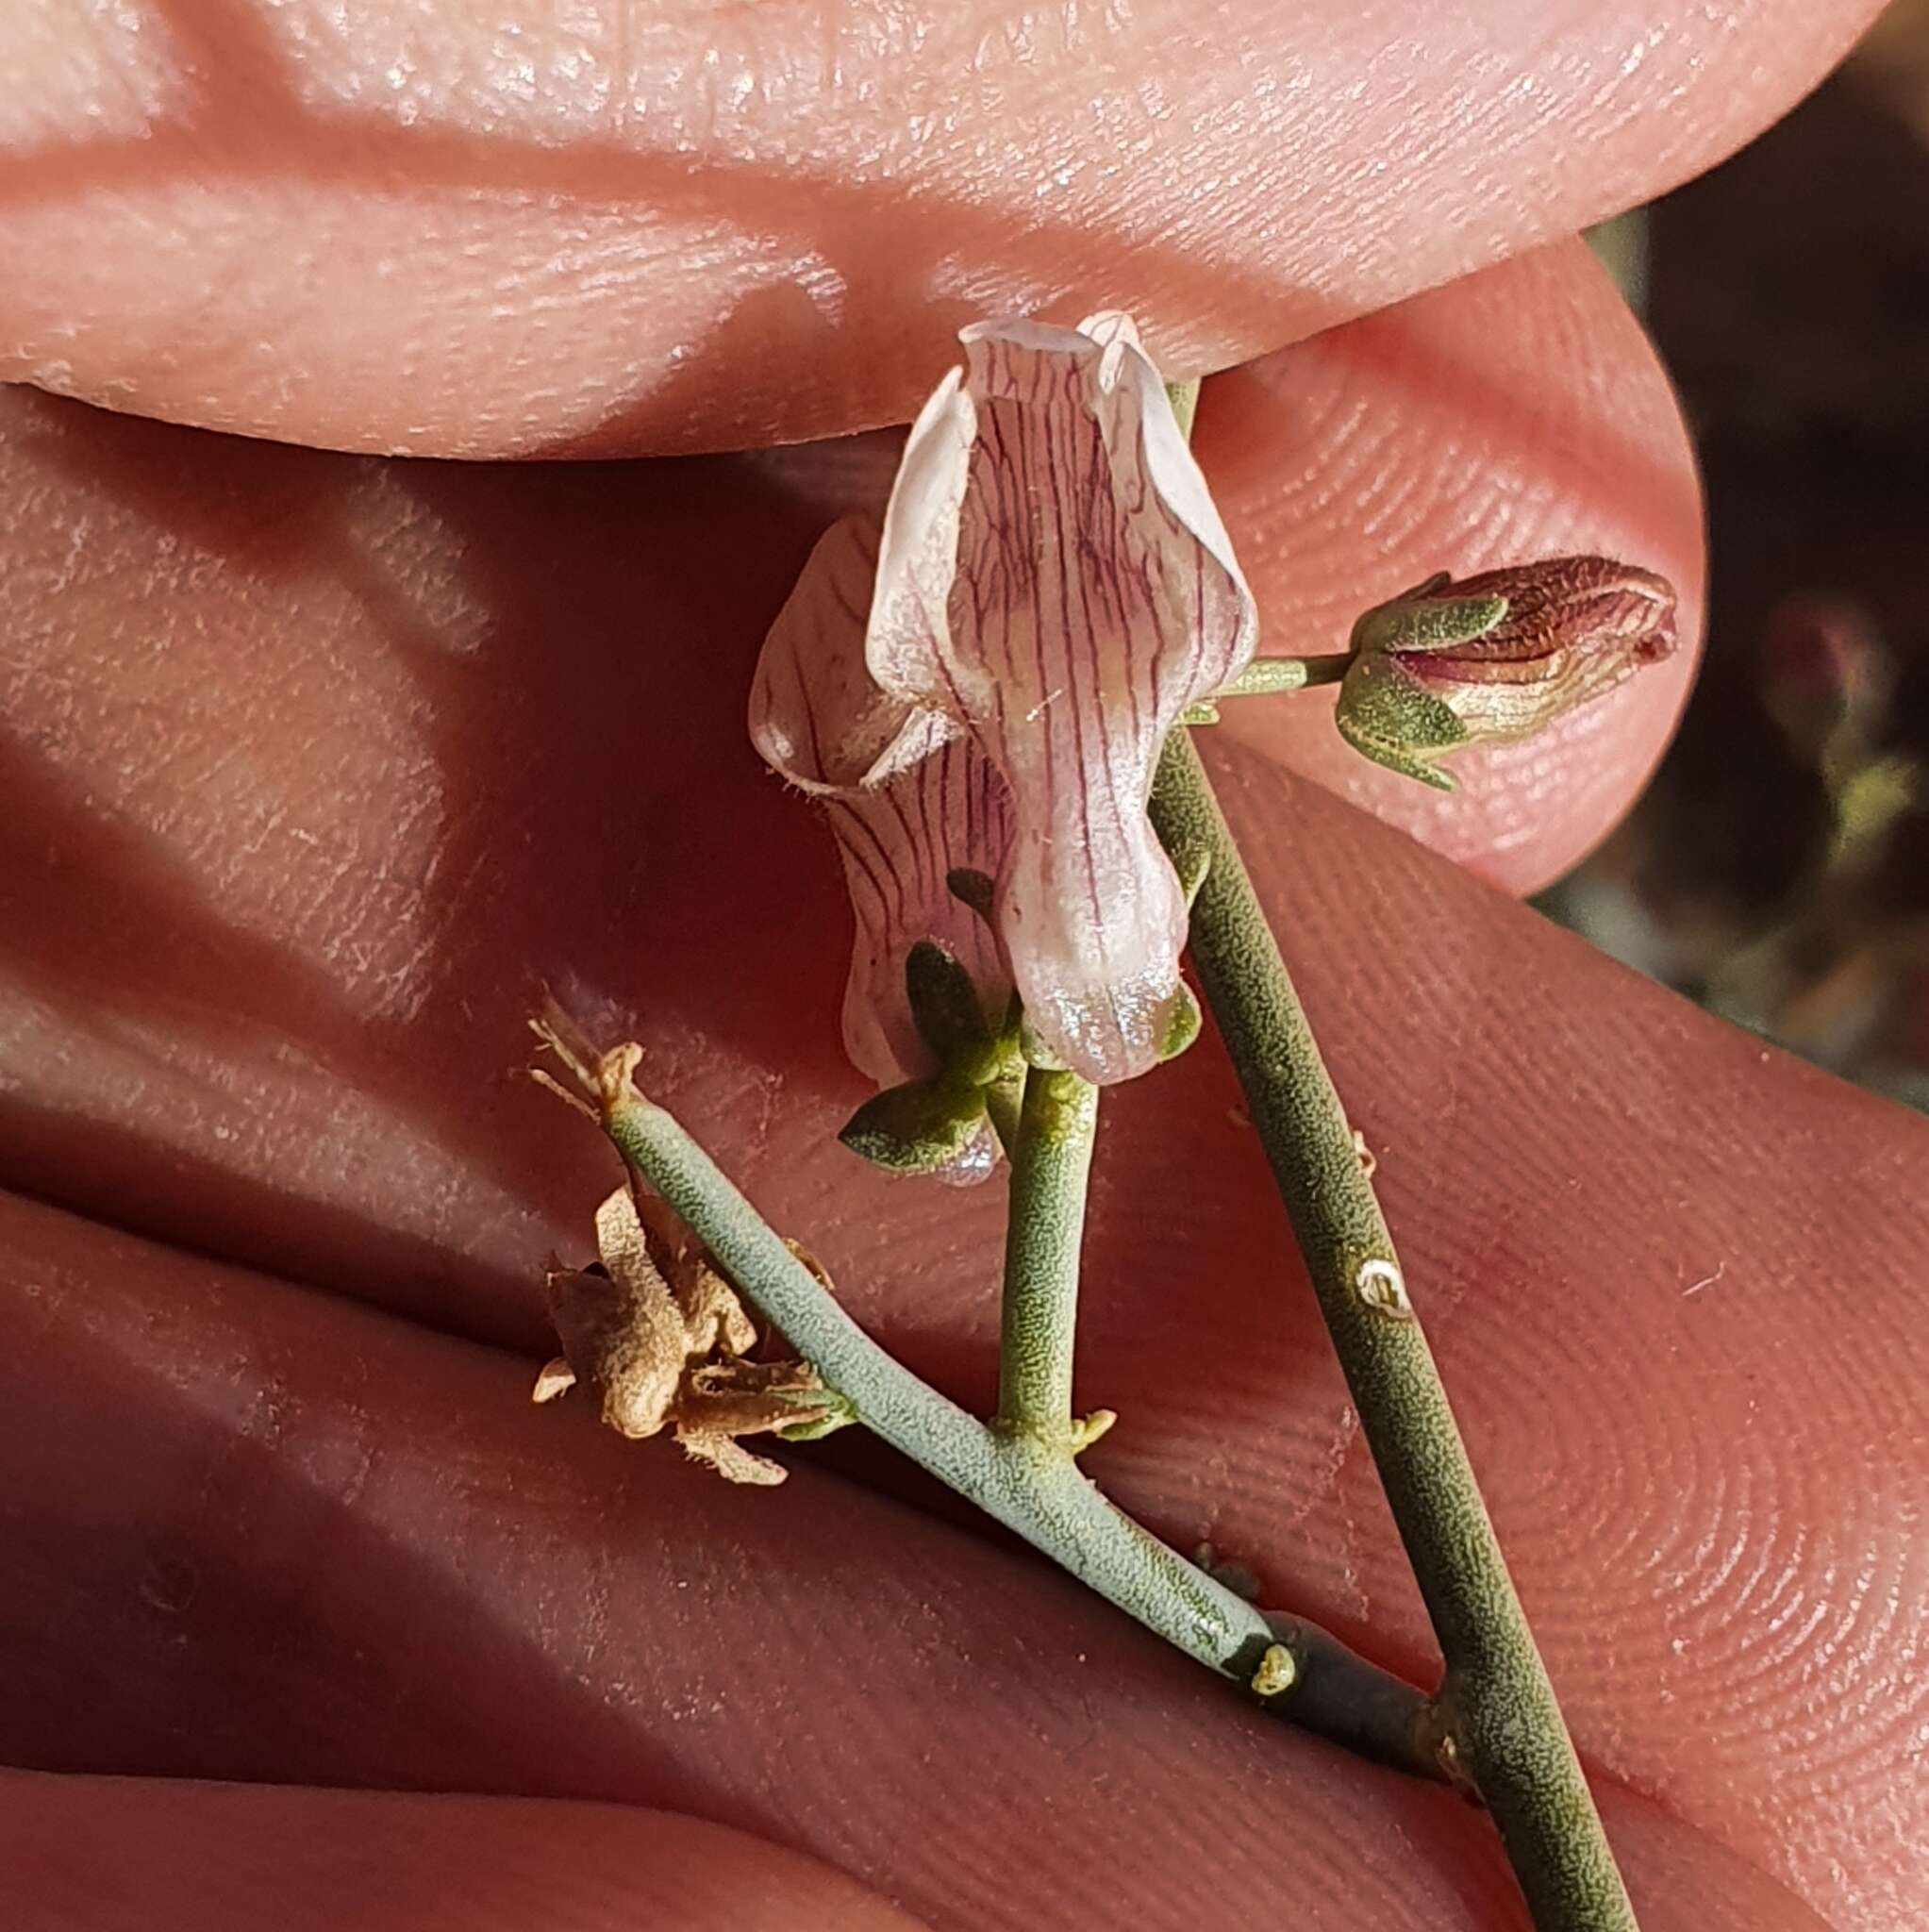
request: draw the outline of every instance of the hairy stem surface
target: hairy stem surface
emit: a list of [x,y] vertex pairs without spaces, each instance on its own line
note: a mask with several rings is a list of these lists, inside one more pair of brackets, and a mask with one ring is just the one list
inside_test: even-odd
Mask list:
[[1264,1145],[1447,1664],[1438,1705],[1447,1746],[1493,1815],[1539,1932],[1635,1932],[1636,1919],[1548,1677],[1525,1620],[1352,1129],[1191,739],[1185,727],[1172,733],[1156,776],[1150,810],[1163,842],[1183,865],[1207,864],[1191,913],[1189,952]]
[[1017,1141],[1010,1150],[1010,1180],[1001,1328],[999,1424],[1045,1446],[1070,1447],[1073,1440],[1072,1397],[1080,1262],[1089,1170],[1097,1125],[1098,1089],[1073,1073],[1032,1067],[1026,1074]]

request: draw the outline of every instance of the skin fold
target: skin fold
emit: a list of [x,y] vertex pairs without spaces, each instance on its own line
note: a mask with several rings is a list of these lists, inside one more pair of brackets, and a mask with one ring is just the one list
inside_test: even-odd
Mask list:
[[94,1932],[137,1932],[177,1922],[237,1929],[270,1923],[292,1932],[397,1932],[433,1923],[458,1923],[478,1932],[518,1932],[538,1924],[556,1932],[610,1932],[644,1924],[673,1932],[794,1932],[799,1925],[851,1927],[851,1932],[914,1932],[914,1922],[833,1873],[742,1833],[648,1808],[461,1796],[449,1797],[0,1774],[0,1850],[12,1888],[35,1900],[36,1924],[85,1924]]
[[[16,389],[0,401],[0,1865],[24,1928],[397,1925],[1071,1927],[1126,1900],[1139,1925],[1484,1932],[1523,1922],[1479,1815],[1267,1720],[857,1436],[797,1451],[779,1491],[732,1491],[663,1442],[621,1443],[574,1402],[531,1407],[547,1254],[580,1261],[613,1164],[590,1129],[524,1081],[524,1018],[545,983],[599,1032],[643,1041],[643,1076],[909,1362],[981,1409],[993,1391],[1001,1180],[972,1191],[884,1181],[832,1139],[865,1090],[836,1047],[849,924],[828,831],[757,764],[742,718],[756,648],[819,529],[889,486],[893,435],[618,465],[404,462],[210,434]],[[563,108],[567,61],[509,47],[463,8],[375,11],[349,52],[313,9],[147,6],[155,60],[188,44],[203,130],[108,163],[147,96],[108,60],[113,17],[14,10],[0,205],[0,334],[44,380],[48,317],[72,321],[58,385],[142,410],[372,450],[664,449],[794,437],[902,416],[945,364],[956,314],[1105,285],[1201,363],[1276,350],[1206,391],[1197,439],[1276,652],[1336,648],[1355,611],[1425,575],[1596,547],[1670,574],[1698,632],[1701,511],[1686,437],[1650,348],[1578,243],[1514,252],[1706,162],[1809,85],[1860,15],[1768,1],[1674,18],[1580,6],[1402,36],[1402,9],[1124,8],[1053,16],[1051,56],[1083,98],[1204,103],[1014,233],[1019,161],[1093,142],[1043,111],[1035,18],[948,15],[917,42],[901,12],[654,8],[620,50],[648,108]],[[1346,758],[1321,693],[1229,711],[1206,749],[1378,1174],[1402,1256],[1648,1932],[1905,1931],[1929,1914],[1923,1735],[1929,1129],[1638,982],[1515,902],[1602,834],[1657,756],[1693,671],[1688,648],[1536,746],[1463,758],[1451,799]],[[1186,1059],[1105,1100],[1077,1395],[1122,1417],[1088,1466],[1161,1534],[1251,1563],[1277,1602],[1424,1680],[1426,1627],[1231,1076],[1209,1033]],[[807,235],[844,262],[840,322],[779,269],[744,298],[740,261],[794,263]],[[1317,46],[1319,111],[1238,107]],[[312,125],[272,91],[291,71],[309,91],[370,83]],[[836,53],[852,111],[834,115],[811,75]],[[705,36],[724,49],[701,91],[676,62]],[[638,238],[716,218],[715,251]],[[978,207],[940,248],[926,214]]]

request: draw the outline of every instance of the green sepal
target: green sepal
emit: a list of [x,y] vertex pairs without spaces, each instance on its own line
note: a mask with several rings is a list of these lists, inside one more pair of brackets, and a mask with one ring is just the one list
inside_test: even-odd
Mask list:
[[963,1157],[982,1129],[987,1110],[982,1088],[951,1074],[886,1089],[858,1108],[839,1137],[851,1151],[890,1173],[904,1174],[930,1174],[951,1166]]
[[1047,1072],[1061,1073],[1071,1071],[1066,1063],[1051,1050],[1036,1033],[1027,1018],[1021,1023],[1020,1044],[1023,1057],[1027,1065]]
[[1182,980],[1177,988],[1165,1040],[1160,1047],[1159,1058],[1162,1062],[1172,1059],[1191,1046],[1198,1037],[1203,1025],[1203,1017],[1199,1004],[1189,986]]
[[1016,1143],[1020,1126],[1026,1070],[1021,1054],[1014,1070],[986,1084],[983,1089],[988,1113],[1002,1152],[1008,1160]]
[[812,1420],[782,1426],[775,1432],[782,1441],[802,1442],[819,1440],[860,1421],[856,1403],[833,1391],[794,1391],[790,1397],[801,1407],[827,1411]]
[[925,939],[913,945],[906,956],[905,976],[906,997],[919,1034],[943,1070],[963,1075],[968,1068],[975,1074],[994,1044],[974,986],[967,970],[944,946]]
[[1450,707],[1394,661],[1370,652],[1355,659],[1341,686],[1335,719],[1341,735],[1356,751],[1385,767],[1442,791],[1455,791],[1455,780],[1438,766],[1438,759],[1471,741],[1473,735]]
[[828,1416],[814,1422],[781,1426],[776,1432],[780,1440],[790,1442],[807,1442],[820,1440],[856,1422],[856,1415],[846,1416]]
[[973,1074],[978,1084],[989,1087],[1014,1084],[1022,1091],[1028,1064],[1024,1047],[1023,1006],[1015,991],[1009,1000],[1005,1017],[984,1066]]
[[1164,386],[1182,440],[1189,442],[1195,419],[1201,384],[1198,378],[1187,381],[1168,382]]
[[1171,856],[1182,891],[1186,908],[1189,911],[1207,875],[1210,866],[1210,851],[1201,845],[1187,845]]
[[1354,626],[1352,641],[1355,653],[1399,649],[1422,652],[1450,648],[1473,641],[1492,631],[1504,619],[1509,607],[1505,596],[1492,595],[1465,598],[1439,598],[1437,593],[1450,582],[1444,572],[1360,617]]

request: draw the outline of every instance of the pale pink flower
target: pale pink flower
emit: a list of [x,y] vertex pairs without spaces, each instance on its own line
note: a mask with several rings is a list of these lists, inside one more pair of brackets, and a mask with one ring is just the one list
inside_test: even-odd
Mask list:
[[1186,709],[1243,669],[1256,641],[1256,611],[1206,485],[1128,318],[1101,314],[1073,330],[1023,321],[978,324],[963,332],[967,361],[944,379],[911,429],[869,579],[861,533],[842,525],[821,543],[768,642],[753,704],[753,736],[774,767],[873,825],[883,802],[905,835],[873,857],[881,875],[860,887],[853,825],[839,829],[861,928],[846,1009],[846,1042],[868,1073],[860,1041],[888,1041],[901,1068],[907,1014],[889,969],[918,938],[935,937],[966,958],[956,941],[969,933],[922,888],[956,865],[983,870],[996,880],[993,920],[1008,980],[967,957],[988,992],[1015,982],[1033,1032],[1047,1051],[1088,1078],[1107,1083],[1141,1073],[1157,1060],[1171,1029],[1187,921],[1183,891],[1145,816],[1151,779],[1163,741]]
[[943,718],[911,709],[877,688],[864,662],[864,624],[875,573],[878,529],[875,518],[846,517],[821,539],[763,646],[752,691],[751,734],[761,756],[782,776],[823,800],[838,842],[856,915],[856,934],[841,1014],[845,1049],[856,1066],[882,1087],[926,1076],[938,1069],[912,1019],[905,990],[906,956],[926,938],[945,946],[970,973],[992,1031],[1002,1022],[1012,985],[990,928],[950,891],[946,878],[954,868],[995,874],[1009,841],[1009,813],[1003,783],[968,737]]

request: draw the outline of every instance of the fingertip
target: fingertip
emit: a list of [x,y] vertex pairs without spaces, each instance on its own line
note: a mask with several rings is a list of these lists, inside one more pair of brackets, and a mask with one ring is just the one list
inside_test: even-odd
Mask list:
[[925,10],[907,27],[889,8],[772,7],[657,6],[641,34],[585,27],[571,9],[528,9],[511,43],[481,0],[427,8],[293,0],[172,6],[1,7],[0,373],[77,397],[201,425],[363,451],[470,458],[669,453],[807,439],[908,415],[956,323],[993,308],[1071,319],[1102,305],[1131,308],[1156,353],[1188,369],[1219,367],[1638,203],[1711,164],[1788,109],[1849,46],[1877,0],[1753,0],[1747,5],[1655,7],[1651,0],[1350,5],[1343,0],[1137,0],[1132,8],[1046,8],[1021,27],[989,1]]

